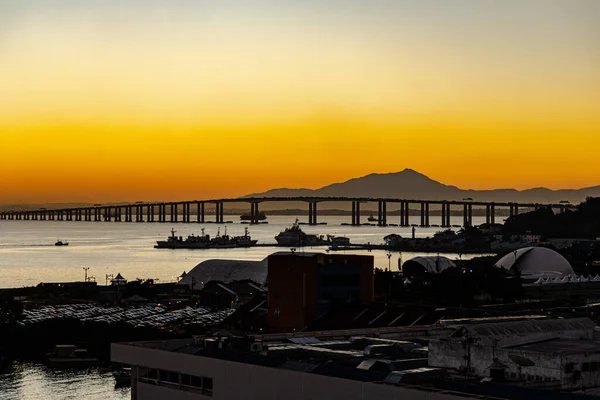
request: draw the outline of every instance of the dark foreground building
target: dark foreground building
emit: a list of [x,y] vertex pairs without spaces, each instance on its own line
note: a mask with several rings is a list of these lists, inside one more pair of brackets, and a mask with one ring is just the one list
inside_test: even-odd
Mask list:
[[269,309],[268,322],[270,330],[277,332],[288,332],[301,330],[315,322],[320,315],[326,312],[332,307],[341,303],[350,303],[369,302],[373,301],[373,280],[374,264],[372,256],[287,252],[279,252],[268,256],[268,299]]

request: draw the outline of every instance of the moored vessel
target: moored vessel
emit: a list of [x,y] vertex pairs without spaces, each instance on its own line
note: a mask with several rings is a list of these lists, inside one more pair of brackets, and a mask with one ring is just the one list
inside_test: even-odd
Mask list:
[[263,221],[267,219],[267,217],[265,213],[264,212],[260,212],[253,218],[251,214],[247,213],[240,215],[240,219],[243,221],[253,221],[251,220]]
[[203,228],[201,236],[189,235],[185,240],[183,237],[174,235],[177,232],[172,229],[171,234],[166,241],[158,241],[154,248],[183,249],[200,249],[223,248],[227,248],[250,247],[256,245],[257,241],[251,238],[246,227],[244,236],[236,236],[232,237],[227,234],[226,227],[225,229],[225,234],[221,235],[219,229],[215,238],[211,238],[210,235],[205,234]]
[[350,240],[345,237],[338,237],[331,235],[321,235],[307,234],[300,228],[298,220],[297,218],[292,226],[279,233],[275,238],[278,246],[294,247],[311,246],[334,245],[345,245],[350,244]]

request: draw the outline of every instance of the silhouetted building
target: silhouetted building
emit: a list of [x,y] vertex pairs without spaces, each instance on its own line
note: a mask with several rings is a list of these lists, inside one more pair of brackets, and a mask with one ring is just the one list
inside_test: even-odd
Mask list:
[[314,253],[280,252],[268,256],[268,295],[269,313],[268,318],[269,328],[274,331],[284,332],[299,330],[314,323],[320,315],[326,312],[332,307],[340,303],[369,302],[373,301],[373,278],[374,264],[372,256],[350,255],[333,255]]

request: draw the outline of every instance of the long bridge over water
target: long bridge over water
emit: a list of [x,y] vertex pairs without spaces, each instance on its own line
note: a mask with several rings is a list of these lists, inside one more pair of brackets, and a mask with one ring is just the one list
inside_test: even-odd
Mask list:
[[[551,208],[563,212],[577,207],[567,203],[550,204],[545,203],[487,202],[465,199],[461,201],[356,197],[248,197],[244,198],[232,198],[170,202],[141,202],[117,205],[97,205],[86,207],[13,211],[0,211],[0,220],[37,220],[60,221],[116,222],[201,223],[209,222],[224,223],[224,205],[228,203],[249,203],[249,222],[253,224],[259,223],[259,204],[269,202],[303,202],[308,204],[308,224],[313,225],[318,224],[318,204],[330,202],[347,202],[352,204],[351,225],[361,225],[361,204],[370,203],[377,203],[377,226],[388,226],[388,205],[396,205],[400,210],[399,226],[416,225],[410,221],[410,210],[420,209],[420,226],[431,226],[430,221],[431,214],[430,206],[434,205],[441,208],[441,217],[439,226],[450,227],[450,219],[452,208],[462,210],[463,226],[473,226],[473,207],[485,208],[486,223],[496,223],[496,210],[501,207],[509,210],[509,216],[517,215],[520,211],[544,208]],[[193,219],[192,207],[196,212]],[[211,212],[207,206],[214,206]],[[206,219],[212,217],[212,222]]]

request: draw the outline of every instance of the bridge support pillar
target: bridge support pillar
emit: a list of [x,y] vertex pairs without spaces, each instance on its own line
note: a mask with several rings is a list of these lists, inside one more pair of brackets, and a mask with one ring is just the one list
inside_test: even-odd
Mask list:
[[468,204],[468,226],[473,226],[473,209],[472,204]]
[[184,203],[184,222],[189,223],[190,223],[191,215],[191,207],[190,203]]
[[441,227],[447,227],[446,222],[446,204],[444,201],[441,205]]
[[178,204],[174,203],[172,203],[171,206],[171,222],[177,223],[178,221]]
[[355,220],[356,226],[360,226],[361,224],[361,220],[360,201],[356,201],[356,207]]
[[387,203],[384,201],[378,201],[378,220],[377,225],[380,226],[385,226],[387,225],[386,218],[387,214],[386,209]]
[[250,213],[250,224],[258,224],[259,222],[259,203],[257,202],[253,202],[251,203],[250,204],[251,208]]
[[309,225],[315,225],[318,223],[317,220],[317,202],[315,202],[311,201],[310,203],[309,201]]
[[491,204],[490,207],[490,222],[491,224],[495,224],[495,204]]
[[224,209],[223,211],[224,206],[223,202],[216,202],[215,205],[215,209],[216,223],[223,223],[224,221]]
[[197,222],[200,223],[204,223],[205,221],[205,203],[203,202],[198,202],[197,205]]

